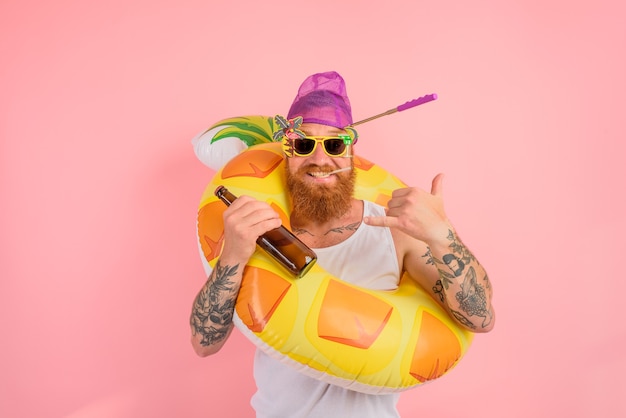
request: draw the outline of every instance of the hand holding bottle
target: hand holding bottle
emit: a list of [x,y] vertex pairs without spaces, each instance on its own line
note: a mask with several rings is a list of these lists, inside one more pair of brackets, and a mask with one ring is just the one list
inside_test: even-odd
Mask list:
[[[224,222],[225,234],[223,255],[227,250],[232,251],[239,249],[240,254],[248,255],[246,259],[237,261],[247,263],[255,248],[250,245],[252,239],[284,268],[298,278],[306,274],[316,261],[317,257],[313,251],[282,225],[278,214],[267,204],[246,196],[238,198],[228,191],[223,185],[216,189],[215,194],[222,201],[229,206],[224,215]],[[237,239],[227,245],[228,239],[231,235]],[[226,235],[230,228],[230,234]]]
[[259,236],[270,230],[277,228],[282,224],[279,216],[267,203],[260,201],[248,196],[242,196],[232,203],[224,213],[224,247],[222,251],[221,259],[229,264],[240,263],[245,265],[248,261],[256,249],[256,242]]

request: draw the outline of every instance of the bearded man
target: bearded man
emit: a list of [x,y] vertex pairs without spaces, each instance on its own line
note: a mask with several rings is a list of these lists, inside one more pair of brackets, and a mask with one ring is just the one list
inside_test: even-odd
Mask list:
[[[358,286],[378,290],[397,289],[400,278],[405,271],[425,289],[431,289],[434,297],[460,325],[474,332],[487,332],[494,326],[494,313],[491,303],[492,292],[485,270],[459,239],[443,208],[441,173],[434,178],[430,192],[412,187],[395,190],[386,207],[354,198],[355,176],[352,160],[354,134],[351,108],[343,78],[335,72],[313,74],[303,82],[287,116],[288,121],[298,120],[298,135],[291,138],[285,154],[287,186],[292,206],[290,223],[295,234],[316,252],[320,266],[333,275]],[[245,266],[256,249],[256,240],[260,235],[281,225],[279,215],[266,203],[247,196],[240,196],[224,212],[224,241],[222,253],[208,280],[201,290],[192,309],[192,343],[199,356],[215,354],[224,344],[233,328],[232,317]],[[257,390],[251,401],[258,417],[397,417],[398,393],[374,395],[354,391],[309,377],[256,349],[254,371]],[[466,260],[459,275],[471,273],[474,281],[455,281],[438,262],[453,251],[464,253]],[[455,293],[483,295],[481,298],[457,298]],[[199,298],[212,301],[209,307],[198,302]],[[481,316],[473,319],[472,312],[481,312]],[[206,335],[209,328],[214,334]]]

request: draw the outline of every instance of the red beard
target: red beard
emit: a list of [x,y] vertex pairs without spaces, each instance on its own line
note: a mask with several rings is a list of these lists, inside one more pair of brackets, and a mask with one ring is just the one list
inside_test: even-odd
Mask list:
[[300,167],[297,173],[292,174],[286,166],[286,184],[292,200],[292,216],[296,219],[306,219],[321,223],[325,223],[335,218],[339,218],[350,211],[356,178],[355,170],[335,174],[338,178],[334,185],[330,186],[312,184],[302,180],[308,171],[322,171],[329,172],[335,170],[329,166],[321,167],[314,165]]

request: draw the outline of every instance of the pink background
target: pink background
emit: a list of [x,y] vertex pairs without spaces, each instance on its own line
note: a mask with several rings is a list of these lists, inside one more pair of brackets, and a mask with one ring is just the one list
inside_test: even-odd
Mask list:
[[184,0],[113,0],[109,2],[8,0],[0,4],[0,247],[0,417],[251,417],[249,398],[252,393],[252,345],[237,332],[219,355],[204,360],[195,356],[189,342],[188,317],[192,300],[205,279],[195,241],[195,212],[202,192],[213,172],[196,160],[189,140],[214,121],[234,115],[285,113],[301,81],[310,73],[335,69],[346,78],[356,120],[425,94],[438,93],[438,101],[363,126],[357,152],[389,169],[410,184],[427,188],[436,172],[443,171],[447,210],[460,234],[490,272],[499,320],[493,333],[478,336],[464,361],[444,378],[402,395],[399,407],[404,416],[475,417],[568,417],[625,416],[626,330],[622,320],[626,287],[620,260],[624,258],[625,186],[626,8],[621,0],[549,1],[453,1],[389,0],[382,2],[327,0],[303,2],[281,0],[228,2]]

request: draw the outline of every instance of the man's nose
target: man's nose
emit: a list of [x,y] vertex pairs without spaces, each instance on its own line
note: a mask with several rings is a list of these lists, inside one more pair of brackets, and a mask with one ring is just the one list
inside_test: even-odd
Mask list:
[[324,161],[328,161],[329,157],[325,152],[323,148],[324,146],[323,142],[317,142],[315,148],[313,152],[310,156],[310,159],[315,162]]

